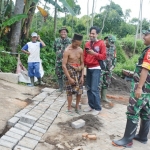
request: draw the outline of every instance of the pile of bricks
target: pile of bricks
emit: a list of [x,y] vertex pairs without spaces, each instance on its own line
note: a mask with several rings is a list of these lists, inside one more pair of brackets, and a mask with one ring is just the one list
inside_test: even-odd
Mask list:
[[33,102],[25,108],[16,114],[8,121],[8,126],[10,129],[1,137],[0,142],[0,149],[5,150],[19,150],[17,149],[26,150],[32,150],[35,148],[42,137],[47,131],[57,116],[59,112],[64,105],[66,101],[66,99],[63,94],[60,96],[61,93],[56,93],[55,90],[56,89],[44,88],[40,94],[33,98]]

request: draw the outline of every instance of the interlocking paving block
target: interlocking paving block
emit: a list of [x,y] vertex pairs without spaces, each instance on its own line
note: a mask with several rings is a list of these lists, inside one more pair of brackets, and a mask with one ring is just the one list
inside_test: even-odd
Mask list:
[[8,120],[7,124],[9,127],[13,127],[19,120],[19,118],[17,117],[12,117],[12,118]]
[[56,89],[49,88],[45,88],[40,91],[45,92],[51,93],[55,91]]
[[35,130],[32,129],[28,132],[39,137],[42,137],[43,135],[44,134]]
[[18,129],[16,128],[11,128],[9,131],[23,136],[27,133],[26,132]]
[[72,128],[76,128],[77,129],[83,127],[85,125],[85,121],[81,119],[78,120],[71,123]]
[[36,126],[33,126],[32,129],[42,133],[44,133],[42,134],[46,133],[46,130]]
[[46,126],[50,126],[52,122],[50,123],[40,119],[36,122],[42,124]]
[[13,138],[16,137],[14,138],[20,140],[23,136],[24,135],[20,135],[16,133],[14,133],[10,131],[6,132],[5,135],[6,135]]
[[23,115],[20,119],[21,122],[27,123],[33,125],[37,120],[38,119],[34,117],[29,115]]
[[31,129],[30,128],[19,123],[17,123],[14,127],[20,130],[27,132]]
[[50,127],[49,126],[45,126],[45,125],[39,123],[35,123],[34,125],[43,129],[46,130]]
[[30,138],[25,137],[20,141],[19,141],[18,145],[21,146],[26,147],[24,148],[34,149],[38,143],[38,141],[36,140],[34,140]]
[[13,138],[6,135],[3,135],[1,138],[1,139],[15,144],[16,145],[17,144],[19,140],[14,137]]
[[39,141],[41,138],[41,137],[35,135],[30,133],[28,133],[24,136],[30,138],[31,138],[31,139]]
[[53,118],[48,118],[50,119],[46,118],[43,117],[43,116],[37,121],[43,121],[51,124],[54,120]]
[[11,148],[3,147],[5,146],[0,146],[0,150],[13,150]]
[[32,128],[33,126],[34,125],[30,124],[19,121],[18,123],[19,123],[27,127]]
[[0,146],[2,146],[13,149],[13,148],[15,145],[15,144],[2,139],[0,139]]
[[20,146],[17,145],[14,149],[15,150],[33,150],[31,149]]

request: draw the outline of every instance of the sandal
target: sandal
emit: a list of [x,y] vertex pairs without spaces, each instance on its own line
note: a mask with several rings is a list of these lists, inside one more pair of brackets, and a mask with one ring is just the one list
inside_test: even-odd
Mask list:
[[74,115],[72,111],[70,110],[66,110],[64,113],[70,116],[73,116]]
[[80,109],[75,109],[75,113],[79,114],[80,116],[82,114],[82,110]]

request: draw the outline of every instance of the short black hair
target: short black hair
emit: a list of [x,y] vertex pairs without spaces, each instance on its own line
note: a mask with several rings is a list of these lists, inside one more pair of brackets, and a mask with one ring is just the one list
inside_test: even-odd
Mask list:
[[104,37],[104,40],[107,40],[108,38],[108,36]]
[[96,30],[96,33],[99,34],[101,30],[100,28],[96,26],[92,26],[90,29],[90,34],[93,29]]

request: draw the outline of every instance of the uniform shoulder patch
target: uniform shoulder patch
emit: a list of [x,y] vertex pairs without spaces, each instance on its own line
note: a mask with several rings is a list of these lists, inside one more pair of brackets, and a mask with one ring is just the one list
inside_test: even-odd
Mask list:
[[150,60],[150,52],[148,52],[147,55],[147,60]]

